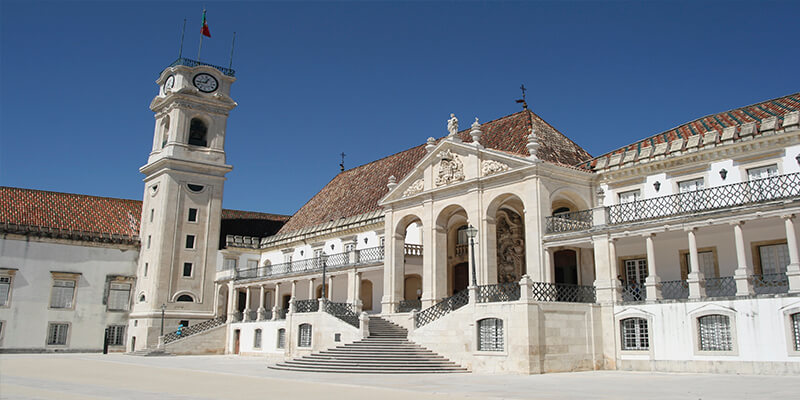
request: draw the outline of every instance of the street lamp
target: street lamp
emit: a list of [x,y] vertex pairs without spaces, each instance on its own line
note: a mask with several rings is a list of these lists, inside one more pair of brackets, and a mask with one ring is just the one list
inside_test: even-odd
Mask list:
[[466,234],[470,241],[471,258],[472,282],[472,286],[477,287],[476,276],[475,256],[474,243],[474,239],[477,235],[478,229],[471,225],[470,224],[466,230]]
[[322,272],[323,270],[322,277],[322,298],[327,298],[326,295],[326,261],[324,255],[320,255],[319,261],[322,263]]
[[163,336],[164,336],[164,321],[166,305],[162,303],[161,308],[161,324],[160,335]]

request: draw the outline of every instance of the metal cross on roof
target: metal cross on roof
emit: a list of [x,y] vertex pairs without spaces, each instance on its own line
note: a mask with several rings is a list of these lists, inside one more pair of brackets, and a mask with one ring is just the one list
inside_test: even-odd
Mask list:
[[523,83],[520,88],[522,92],[522,99],[520,99],[516,100],[516,103],[520,103],[523,105],[523,109],[525,110],[529,108],[528,107],[526,100],[526,93],[527,89],[525,87]]

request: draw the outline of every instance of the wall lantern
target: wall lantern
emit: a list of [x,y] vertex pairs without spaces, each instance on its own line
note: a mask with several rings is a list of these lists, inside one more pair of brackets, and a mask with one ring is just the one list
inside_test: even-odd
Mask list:
[[301,257],[303,255],[304,253],[304,252],[302,249],[300,252]]
[[364,239],[364,243],[367,244],[368,243],[368,239],[366,236]]
[[798,154],[795,158],[799,165],[800,165],[800,154]]
[[661,184],[659,181],[655,181],[653,185],[657,193],[660,190]]
[[335,246],[336,245],[332,244],[330,246],[331,250],[334,250]]
[[725,180],[727,176],[728,171],[724,168],[720,170],[719,173],[723,181],[724,180]]

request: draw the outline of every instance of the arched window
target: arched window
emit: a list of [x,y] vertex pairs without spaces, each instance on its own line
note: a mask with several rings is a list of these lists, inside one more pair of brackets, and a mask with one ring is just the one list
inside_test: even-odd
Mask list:
[[796,313],[791,315],[792,327],[794,338],[794,347],[796,351],[800,351],[800,313]]
[[254,333],[254,342],[253,347],[256,348],[261,348],[262,336],[262,330],[260,329],[256,329]]
[[699,346],[701,351],[733,351],[733,346],[730,323],[730,318],[724,315],[715,314],[703,316],[698,318],[698,324]]
[[193,296],[186,294],[179,296],[176,301],[179,302],[194,302]]
[[207,147],[207,126],[201,119],[197,118],[193,118],[190,123],[190,127],[189,134],[188,144],[193,145]]
[[478,351],[504,351],[503,330],[503,322],[501,319],[493,318],[487,318],[478,321]]
[[168,141],[169,136],[170,124],[170,117],[166,116],[164,119],[162,137],[161,148],[164,148]]
[[298,347],[311,347],[312,326],[308,323],[299,325],[298,330]]
[[285,335],[285,329],[283,328],[279,328],[277,334],[277,348],[280,349],[284,349],[285,347],[286,342]]
[[649,350],[649,336],[648,323],[645,318],[628,318],[620,321],[621,337],[622,350]]
[[144,303],[146,301],[146,297],[145,294],[140,294],[138,301],[141,303]]

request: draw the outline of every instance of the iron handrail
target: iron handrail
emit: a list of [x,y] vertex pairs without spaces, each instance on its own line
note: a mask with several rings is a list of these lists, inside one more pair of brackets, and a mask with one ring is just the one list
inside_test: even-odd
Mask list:
[[259,278],[267,278],[288,275],[322,271],[324,265],[328,270],[357,265],[369,264],[378,262],[384,259],[384,246],[377,246],[375,247],[332,254],[319,257],[293,261],[286,263],[267,265],[252,268],[236,269],[234,280],[239,280]]
[[186,58],[181,57],[169,65],[168,68],[179,65],[191,67],[200,66],[208,66],[216,69],[223,73],[224,75],[234,77],[235,75],[235,70],[218,66],[211,64]]

